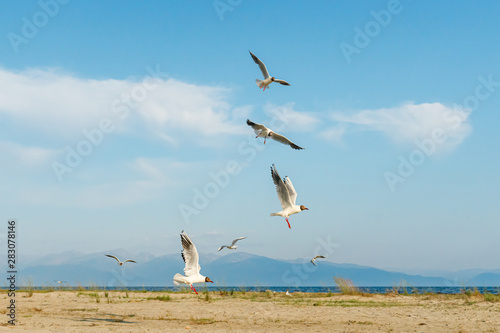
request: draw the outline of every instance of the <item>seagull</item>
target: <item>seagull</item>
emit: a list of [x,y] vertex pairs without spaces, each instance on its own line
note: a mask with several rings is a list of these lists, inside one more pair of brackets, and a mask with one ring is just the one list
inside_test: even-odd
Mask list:
[[286,296],[292,297],[292,294],[289,293],[289,290],[286,291]]
[[184,272],[185,276],[178,273],[174,275],[173,280],[174,284],[177,285],[181,284],[181,283],[190,285],[191,289],[197,294],[198,294],[196,290],[193,285],[194,283],[213,282],[210,278],[201,275],[200,272],[201,268],[199,264],[199,256],[197,250],[195,246],[192,242],[187,234],[183,230],[181,234],[181,241],[183,248],[181,254],[185,264]]
[[67,281],[57,281],[55,280],[53,281],[59,284],[67,283]]
[[121,266],[125,263],[127,262],[131,262],[136,263],[134,260],[128,259],[122,262],[115,256],[106,254],[105,256],[116,259],[119,264],[119,266]]
[[273,180],[276,187],[276,191],[282,207],[282,211],[275,213],[271,213],[270,216],[280,216],[285,217],[289,228],[291,228],[288,218],[289,216],[300,212],[304,210],[309,210],[303,205],[295,205],[297,194],[290,179],[286,176],[283,181],[279,175],[274,164],[271,167],[271,171]]
[[295,144],[285,137],[279,134],[274,132],[268,128],[260,124],[257,124],[247,119],[247,125],[252,127],[252,128],[257,135],[256,138],[261,137],[265,138],[264,139],[264,145],[266,142],[267,138],[271,138],[283,144],[288,145],[292,148],[298,150],[305,149]]
[[232,241],[231,245],[227,246],[229,245],[224,245],[219,248],[217,252],[218,252],[224,248],[225,247],[229,249],[235,249],[239,246],[237,245],[235,245],[237,241],[247,238],[246,235],[245,237],[241,237],[237,238]]
[[315,261],[317,260],[315,259],[322,258],[327,258],[321,255],[318,255],[316,256],[312,259],[311,258],[311,263],[316,266]]
[[283,80],[277,79],[274,78],[276,77],[270,77],[270,76],[264,63],[251,52],[249,51],[252,58],[256,64],[258,64],[261,71],[264,77],[264,80],[262,80],[256,79],[256,83],[260,89],[262,87],[264,92],[272,82],[276,82],[285,85],[289,86],[290,84],[287,82]]

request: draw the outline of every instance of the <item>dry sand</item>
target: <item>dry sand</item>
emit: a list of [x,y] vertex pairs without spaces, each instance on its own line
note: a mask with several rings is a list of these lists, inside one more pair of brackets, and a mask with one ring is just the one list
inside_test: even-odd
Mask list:
[[[0,324],[0,332],[22,331],[37,332],[228,332],[500,332],[500,302],[485,301],[483,296],[449,295],[388,295],[354,296],[335,294],[316,294],[294,293],[292,297],[285,296],[284,293],[252,292],[221,295],[217,291],[206,294],[159,292],[131,292],[111,291],[106,295],[104,291],[53,291],[33,293],[31,297],[25,292],[16,294],[17,310],[17,326],[8,325],[5,307],[0,307],[3,318]],[[9,303],[5,292],[0,295],[3,304]]]

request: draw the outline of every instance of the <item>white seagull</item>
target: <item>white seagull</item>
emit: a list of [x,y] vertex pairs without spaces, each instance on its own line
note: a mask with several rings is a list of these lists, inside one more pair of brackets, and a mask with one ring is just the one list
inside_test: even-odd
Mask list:
[[276,187],[276,191],[282,207],[282,211],[275,213],[271,213],[270,216],[280,216],[285,217],[289,228],[291,228],[288,218],[289,216],[300,212],[304,210],[309,210],[303,205],[296,205],[297,192],[295,190],[291,181],[287,176],[282,180],[273,164],[271,167],[271,171],[273,180]]
[[286,291],[286,296],[292,297],[292,294],[289,293],[289,290]]
[[262,80],[256,79],[256,83],[260,89],[262,87],[264,92],[272,82],[276,82],[285,85],[289,86],[290,84],[284,80],[276,79],[275,78],[270,76],[264,63],[251,52],[249,51],[252,58],[256,64],[258,64],[261,71],[264,77],[264,80]]
[[119,264],[119,266],[121,266],[125,263],[127,262],[131,262],[136,263],[134,260],[128,259],[124,261],[123,262],[119,260],[116,256],[106,254],[105,256],[112,258],[114,258]]
[[305,149],[295,144],[288,139],[286,137],[274,132],[268,128],[267,128],[263,125],[255,123],[247,119],[247,125],[252,127],[252,128],[257,136],[255,138],[262,137],[264,138],[264,145],[266,142],[267,138],[271,138],[283,144],[288,145],[292,148],[298,150]]
[[224,245],[219,248],[217,252],[218,252],[224,248],[225,247],[229,249],[235,249],[239,246],[237,245],[235,245],[237,241],[247,238],[246,235],[245,237],[241,237],[237,238],[232,241],[231,245],[227,246],[229,245]]
[[316,266],[315,261],[317,260],[315,259],[322,258],[327,258],[321,255],[318,255],[316,256],[312,259],[311,258],[311,263]]
[[210,278],[201,275],[200,272],[201,268],[199,264],[199,256],[197,250],[195,246],[186,233],[183,230],[180,235],[181,237],[181,241],[183,248],[181,254],[185,264],[184,272],[185,276],[178,273],[173,276],[173,281],[175,285],[185,284],[190,285],[191,289],[197,294],[198,294],[196,290],[193,285],[194,283],[213,282]]

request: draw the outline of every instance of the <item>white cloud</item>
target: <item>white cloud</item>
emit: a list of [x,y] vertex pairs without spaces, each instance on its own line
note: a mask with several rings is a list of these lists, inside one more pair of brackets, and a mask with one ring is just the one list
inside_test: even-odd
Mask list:
[[33,167],[38,167],[42,165],[46,164],[52,159],[60,152],[56,150],[54,150],[36,147],[24,146],[16,143],[6,142],[0,142],[0,154],[2,157],[2,162],[0,162],[0,165],[9,164],[17,168],[20,166]]
[[181,182],[179,175],[191,172],[198,166],[199,168],[199,163],[195,163],[183,162],[168,158],[147,158],[141,157],[135,159],[130,165],[131,168],[139,173],[141,178],[151,181],[159,186],[163,186],[167,185],[171,186],[176,185],[186,185],[187,183],[184,178]]
[[225,88],[217,87],[199,86],[185,83],[172,79],[164,81],[149,93],[147,98],[139,105],[138,110],[151,128],[157,128],[175,131],[179,129],[187,130],[190,135],[199,134],[207,136],[221,134],[236,134],[241,132],[242,126],[235,125],[231,121],[231,105],[226,101],[228,92]]
[[407,103],[401,106],[392,108],[385,108],[373,110],[364,110],[354,114],[348,115],[337,113],[332,116],[333,120],[342,123],[353,124],[359,126],[363,129],[379,131],[395,142],[400,143],[413,143],[417,140],[427,139],[432,137],[432,132],[437,129],[442,130],[445,134],[447,138],[445,142],[437,147],[440,150],[446,150],[454,148],[462,142],[471,132],[472,128],[468,120],[471,111],[457,106],[448,107],[440,103],[431,103],[415,104]]
[[[19,72],[8,71],[0,68],[0,115],[24,128],[29,127],[32,135],[46,135],[57,138],[80,136],[82,131],[97,128],[102,118],[110,118],[119,130],[132,131],[141,130],[151,136],[155,136],[174,144],[178,142],[179,132],[183,131],[189,135],[182,135],[183,139],[196,139],[203,142],[202,137],[240,133],[244,125],[237,125],[233,118],[232,105],[227,101],[229,92],[227,88],[189,84],[173,79],[151,78],[146,70],[143,81],[103,79],[103,80],[84,79],[54,70],[31,69]],[[243,109],[235,108],[236,114],[241,113]]]
[[340,144],[342,143],[342,139],[346,131],[346,127],[343,125],[338,126],[332,127],[326,130],[319,133],[318,136],[323,139],[329,142],[336,144]]
[[299,112],[294,110],[295,103],[291,102],[283,105],[275,105],[268,102],[264,107],[264,112],[273,119],[269,123],[269,127],[276,131],[280,131],[285,129],[289,131],[301,131],[305,132],[310,131],[318,124],[319,120],[314,114],[305,112]]
[[111,80],[93,80],[76,78],[70,75],[57,72],[53,70],[45,70],[32,69],[16,73],[0,69],[0,84],[2,88],[0,92],[0,114],[7,115],[15,121],[36,131],[48,133],[58,136],[65,136],[73,132],[96,125],[106,112],[111,102],[129,83],[125,81]]

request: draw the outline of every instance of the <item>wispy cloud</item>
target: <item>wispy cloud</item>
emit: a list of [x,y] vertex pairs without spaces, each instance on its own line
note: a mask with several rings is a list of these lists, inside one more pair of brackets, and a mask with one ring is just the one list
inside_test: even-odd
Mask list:
[[55,150],[36,147],[30,146],[25,146],[17,143],[7,142],[0,142],[0,153],[2,157],[2,160],[13,166],[17,169],[21,166],[30,167],[38,167],[41,165],[45,165],[59,153],[59,151]]
[[0,68],[0,84],[2,88],[0,92],[0,113],[8,116],[16,123],[25,127],[29,127],[31,131],[49,133],[56,137],[67,136],[83,128],[93,126],[103,117],[112,100],[118,96],[130,83],[125,81],[113,80],[97,80],[83,79],[53,70],[30,69],[20,72],[8,71]]
[[[135,131],[139,128],[144,132],[152,136],[156,136],[170,144],[178,144],[181,130],[189,135],[183,134],[182,138],[203,141],[203,137],[225,134],[238,134],[244,125],[235,124],[232,104],[228,102],[230,91],[225,87],[194,85],[170,78],[155,78],[154,86],[148,81],[104,79],[100,80],[79,78],[73,75],[55,70],[31,69],[19,72],[8,71],[0,68],[0,114],[5,116],[16,125],[30,128],[33,135],[46,135],[57,138],[73,137],[85,129],[96,127],[104,117],[117,118],[117,111],[121,107],[133,111],[130,118],[116,124],[120,130]],[[141,85],[153,87],[143,96]],[[239,107],[234,110],[238,114],[246,110]],[[130,101],[134,93],[141,98]]]
[[[276,123],[280,124],[285,128],[290,131],[301,131],[305,132],[313,130],[320,121],[318,116],[311,112],[306,112],[302,111],[300,112],[295,110],[295,103],[291,102],[283,105],[276,105],[271,103],[267,103],[264,107],[265,113],[274,119]],[[275,130],[281,130],[276,128]]]
[[189,131],[187,133],[200,134],[206,136],[221,134],[235,134],[239,133],[242,126],[238,126],[231,122],[231,106],[227,101],[229,92],[226,88],[218,87],[201,86],[185,83],[174,79],[170,79],[161,83],[156,89],[151,92],[146,100],[139,105],[138,110],[151,128],[167,129],[175,131],[180,129]]
[[447,138],[446,142],[439,146],[440,150],[452,149],[461,143],[472,132],[472,127],[468,121],[470,111],[459,106],[446,106],[440,103],[430,103],[416,104],[406,103],[398,107],[390,108],[384,108],[373,110],[364,110],[350,115],[338,113],[332,114],[332,119],[337,122],[345,124],[352,124],[364,130],[373,130],[381,132],[395,142],[405,144],[410,143],[430,137],[435,129],[443,130]]

